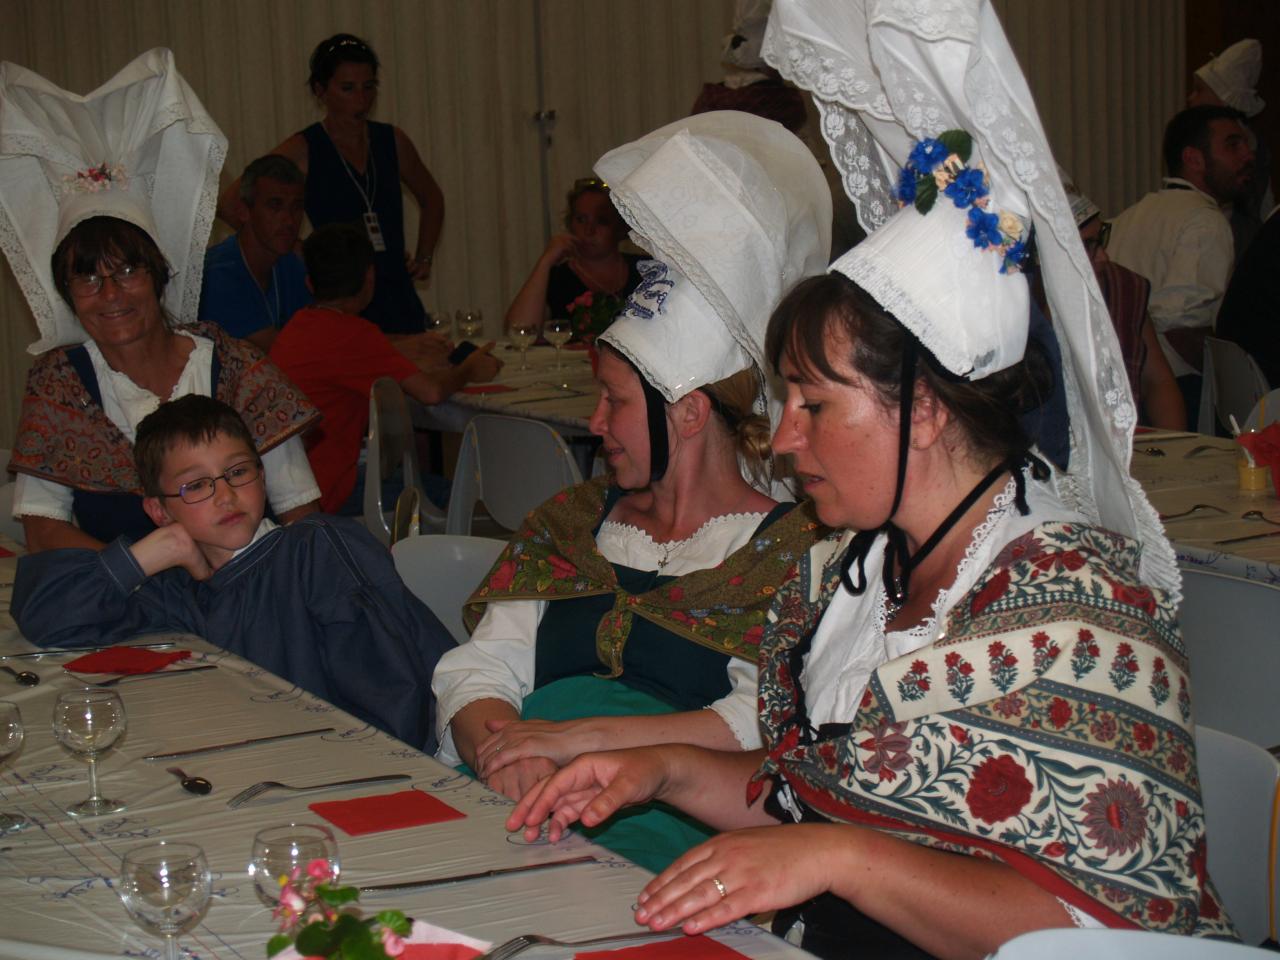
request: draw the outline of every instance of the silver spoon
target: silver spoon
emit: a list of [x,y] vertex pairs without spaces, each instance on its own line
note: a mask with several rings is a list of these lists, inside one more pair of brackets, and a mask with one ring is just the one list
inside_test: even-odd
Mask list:
[[1260,510],[1255,509],[1244,512],[1241,518],[1247,520],[1261,520],[1273,525],[1280,526],[1280,521],[1271,520],[1264,515]]
[[165,770],[180,779],[182,788],[195,795],[208,795],[213,789],[211,782],[201,777],[191,777],[185,774],[179,767],[170,767]]
[[1163,521],[1167,521],[1179,519],[1189,516],[1197,511],[1205,509],[1214,510],[1220,513],[1227,512],[1221,508],[1214,505],[1206,504],[1196,504],[1188,509],[1177,513],[1163,514],[1159,514],[1159,519]]
[[37,686],[40,682],[40,677],[33,672],[29,671],[17,671],[6,665],[0,664],[0,668],[11,674],[19,683],[25,686]]

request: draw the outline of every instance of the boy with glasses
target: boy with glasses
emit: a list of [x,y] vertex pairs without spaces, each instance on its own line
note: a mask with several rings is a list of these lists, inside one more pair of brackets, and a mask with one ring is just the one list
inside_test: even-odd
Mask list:
[[139,425],[134,455],[145,492],[144,508],[158,529],[134,543],[121,536],[100,553],[81,549],[53,550],[20,559],[11,610],[24,636],[40,646],[115,642],[139,633],[164,629],[195,633],[263,667],[414,746],[434,750],[431,677],[440,655],[455,644],[437,618],[403,585],[386,550],[356,521],[317,515],[285,528],[264,519],[265,497],[262,466],[247,428],[232,408],[207,396],[189,395],[162,405]]

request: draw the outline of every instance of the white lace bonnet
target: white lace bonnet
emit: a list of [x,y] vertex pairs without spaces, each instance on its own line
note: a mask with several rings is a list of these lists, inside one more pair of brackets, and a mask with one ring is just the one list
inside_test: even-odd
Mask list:
[[28,349],[35,355],[55,347],[85,342],[85,331],[57,291],[49,263],[54,249],[77,223],[94,216],[111,216],[137,225],[155,241],[173,268],[163,304],[179,324],[197,319],[205,248],[213,220],[219,175],[226,152],[226,138],[176,68],[171,51],[157,47],[138,57],[102,86],[84,96],[65,91],[24,67],[8,62],[0,64],[0,243],[36,319],[41,338]]
[[633,240],[659,262],[641,267],[645,278],[602,338],[627,356],[668,402],[754,365],[764,379],[764,336],[771,310],[797,281],[824,271],[830,243],[831,194],[815,158],[800,140],[776,122],[737,111],[713,111],[677,121],[602,156],[594,168],[609,184],[614,204],[632,229]]
[[[1142,579],[1180,596],[1176,559],[1156,515],[1129,469],[1136,414],[1116,336],[1079,234],[1027,84],[989,0],[775,0],[763,54],[786,78],[812,93],[833,158],[869,238],[870,262],[891,263],[882,287],[867,290],[909,327],[913,311],[933,320],[945,314],[967,329],[963,332],[933,330],[933,342],[921,337],[945,365],[948,351],[963,358],[952,371],[967,376],[989,346],[999,354],[984,365],[991,371],[1020,357],[1025,339],[1027,299],[1023,278],[999,275],[1000,256],[975,249],[954,206],[941,198],[924,217],[909,207],[899,214],[895,194],[897,176],[916,142],[954,128],[969,131],[988,175],[994,206],[1028,217],[1033,226],[1045,290],[1062,353],[1062,373],[1071,421],[1071,469],[1054,477],[1061,498],[1091,521],[1137,539],[1143,546]],[[959,277],[949,259],[940,261],[946,277],[957,277],[956,308],[939,306],[937,279],[918,276],[937,267],[919,260],[902,239],[927,243],[925,225],[947,233],[946,244],[931,247],[940,258],[944,247],[985,273],[977,280]],[[844,270],[844,257],[832,267]]]
[[1264,109],[1265,103],[1256,91],[1262,65],[1262,50],[1260,42],[1255,39],[1243,39],[1232,45],[1195,71],[1195,75],[1205,82],[1226,104],[1242,112],[1248,117],[1253,117]]

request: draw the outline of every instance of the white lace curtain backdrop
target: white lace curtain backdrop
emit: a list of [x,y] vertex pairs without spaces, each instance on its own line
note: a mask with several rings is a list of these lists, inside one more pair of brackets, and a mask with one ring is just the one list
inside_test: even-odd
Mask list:
[[[537,135],[534,31],[540,21],[546,107],[556,109],[549,177],[553,229],[562,210],[564,189],[603,152],[687,113],[703,82],[720,79],[719,50],[732,21],[733,0],[465,0],[111,0],[9,0],[4,5],[0,57],[27,66],[68,90],[89,92],[150,46],[173,48],[179,68],[230,139],[227,170],[237,174],[245,163],[320,116],[304,87],[307,57],[317,40],[341,30],[357,33],[371,42],[384,63],[378,118],[404,127],[444,190],[447,215],[430,286],[421,292],[429,309],[483,308],[490,337],[498,333],[503,312],[544,244]],[[1058,159],[1108,214],[1117,212],[1159,182],[1159,133],[1183,101],[1185,89],[1183,0],[995,0],[1010,42],[1019,56]],[[0,271],[0,447],[11,447],[36,326],[6,264]],[[416,231],[416,205],[406,200],[407,229]]]

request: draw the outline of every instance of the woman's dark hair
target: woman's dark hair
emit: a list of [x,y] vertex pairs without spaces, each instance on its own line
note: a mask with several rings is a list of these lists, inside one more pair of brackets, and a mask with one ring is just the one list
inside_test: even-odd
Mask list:
[[351,34],[339,33],[319,43],[310,57],[309,66],[308,89],[315,95],[319,95],[328,84],[339,65],[349,62],[367,64],[371,66],[376,77],[380,63],[372,48],[362,39]]
[[[843,275],[835,272],[802,281],[783,299],[770,317],[765,352],[776,371],[784,355],[799,369],[844,384],[852,381],[836,371],[827,353],[829,333],[852,344],[851,367],[871,384],[885,408],[898,409],[901,390],[903,353],[912,334],[858,285]],[[1029,340],[1024,361],[974,382],[958,377],[943,368],[922,343],[916,346],[920,357],[915,374],[952,414],[966,437],[972,454],[984,460],[999,461],[1026,451],[1031,442],[1018,419],[1048,399],[1054,375],[1038,344]]]
[[113,268],[122,265],[145,268],[149,273],[157,300],[161,300],[171,274],[171,267],[155,242],[143,229],[127,221],[107,216],[96,216],[80,221],[58,245],[51,258],[51,270],[56,289],[68,306],[74,307],[69,285],[72,276],[95,274],[101,263]]

